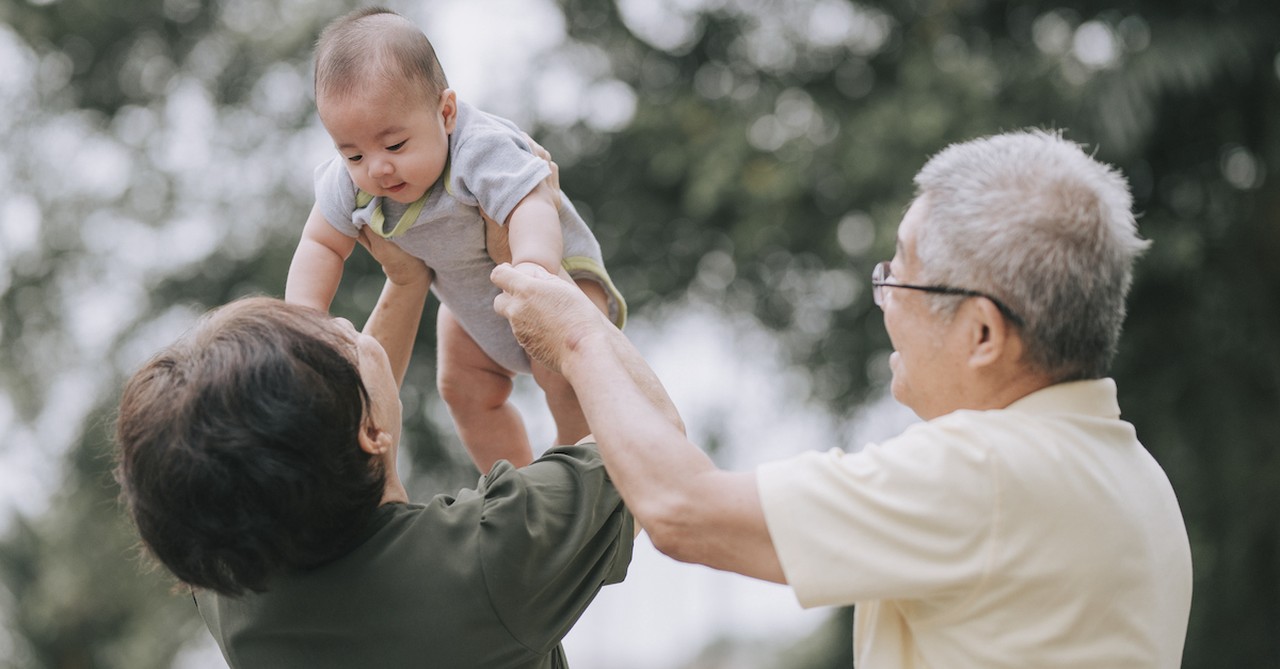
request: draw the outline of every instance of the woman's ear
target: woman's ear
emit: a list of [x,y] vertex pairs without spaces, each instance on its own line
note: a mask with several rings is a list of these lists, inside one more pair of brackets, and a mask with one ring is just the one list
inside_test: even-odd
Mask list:
[[392,443],[392,438],[390,433],[379,428],[370,421],[365,421],[359,429],[358,440],[362,450],[372,455],[383,455],[390,450]]

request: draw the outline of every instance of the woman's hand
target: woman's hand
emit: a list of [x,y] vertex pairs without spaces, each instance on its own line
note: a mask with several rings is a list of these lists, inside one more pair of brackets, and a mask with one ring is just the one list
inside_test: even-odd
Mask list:
[[421,282],[430,282],[432,275],[431,269],[420,259],[407,253],[397,245],[369,231],[368,227],[362,227],[357,240],[380,264],[389,281],[398,285],[409,285]]
[[523,133],[523,137],[530,147],[533,154],[538,157],[546,161],[550,167],[551,173],[543,182],[556,193],[557,202],[561,193],[560,188],[559,169],[558,165],[553,161],[549,152],[543,147],[531,138],[527,133]]

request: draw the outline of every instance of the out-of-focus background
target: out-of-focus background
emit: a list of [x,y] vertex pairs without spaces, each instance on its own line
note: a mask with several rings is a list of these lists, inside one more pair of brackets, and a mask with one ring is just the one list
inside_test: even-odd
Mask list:
[[[848,447],[891,435],[913,418],[885,396],[888,343],[866,282],[873,264],[892,255],[895,226],[912,193],[911,177],[929,156],[951,142],[1024,126],[1062,129],[1128,175],[1150,250],[1140,263],[1116,368],[1124,413],[1173,480],[1193,542],[1195,592],[1184,667],[1280,667],[1280,205],[1280,5],[1274,0],[1128,0],[1121,2],[951,0],[396,0],[387,4],[418,22],[435,43],[459,97],[518,122],[554,153],[566,191],[597,232],[612,274],[634,308],[629,332],[672,390],[694,437],[725,466],[739,468],[811,448]],[[333,150],[313,111],[310,47],[324,23],[358,4],[349,0],[5,0],[0,5],[0,368],[0,667],[224,667],[187,597],[170,595],[172,582],[142,559],[110,478],[112,412],[122,378],[211,307],[250,293],[281,295],[288,262],[311,203],[311,170]],[[786,589],[669,561],[642,542],[628,582],[607,590],[566,642],[573,666],[604,669],[819,668],[850,667],[849,610],[801,611]],[[410,492],[419,499],[475,482],[434,389],[434,335],[425,327],[404,393]],[[333,310],[362,323],[382,281],[376,266],[356,257]],[[521,382],[518,399],[536,441],[546,446],[552,431],[533,384]]]

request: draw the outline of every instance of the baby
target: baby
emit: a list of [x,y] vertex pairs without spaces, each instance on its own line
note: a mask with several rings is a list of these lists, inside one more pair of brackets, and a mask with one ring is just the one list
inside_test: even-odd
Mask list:
[[321,34],[316,50],[315,80],[317,111],[339,154],[315,170],[316,200],[290,267],[285,290],[286,301],[327,311],[362,227],[392,241],[434,270],[431,289],[441,301],[437,319],[438,385],[471,458],[484,473],[501,458],[521,467],[531,461],[532,453],[523,422],[509,399],[515,372],[531,373],[545,393],[557,430],[557,443],[574,443],[590,432],[572,387],[557,373],[531,362],[492,303],[500,291],[488,280],[494,264],[486,247],[486,217],[505,227],[513,264],[534,263],[577,283],[620,328],[625,321],[626,305],[604,270],[599,245],[570,202],[543,180],[551,173],[547,161],[533,154],[526,136],[512,123],[456,100],[427,37],[407,19],[381,8],[367,8],[335,20]]

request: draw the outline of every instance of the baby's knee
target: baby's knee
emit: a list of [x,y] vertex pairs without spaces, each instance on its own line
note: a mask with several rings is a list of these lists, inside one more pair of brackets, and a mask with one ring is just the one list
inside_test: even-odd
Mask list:
[[575,398],[576,396],[572,386],[564,376],[538,363],[533,364],[532,374],[537,384],[549,398]]
[[513,380],[509,377],[489,370],[463,365],[440,364],[437,380],[437,387],[443,401],[452,409],[486,410],[503,405],[510,397],[513,387]]

